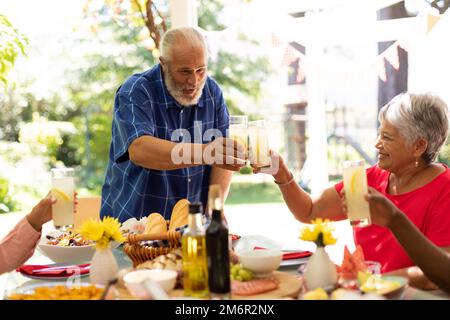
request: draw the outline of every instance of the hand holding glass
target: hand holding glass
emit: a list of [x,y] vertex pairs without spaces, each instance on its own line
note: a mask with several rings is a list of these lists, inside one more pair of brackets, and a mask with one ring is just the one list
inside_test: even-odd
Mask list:
[[248,115],[231,115],[229,118],[229,137],[241,145],[245,151],[244,155],[238,155],[239,158],[246,158],[248,153]]
[[369,225],[371,223],[369,203],[365,200],[364,195],[368,193],[367,179],[364,164],[364,160],[360,160],[356,161],[344,161],[343,166],[343,176],[348,218],[351,225],[360,227]]
[[249,139],[249,143],[250,163],[255,166],[259,168],[270,167],[271,163],[271,159],[269,150],[268,135],[264,120],[259,120],[255,121],[250,121],[248,131]]
[[248,150],[248,117],[245,115],[231,115],[229,118],[229,135],[232,140],[234,140],[240,144],[244,147],[244,150]]

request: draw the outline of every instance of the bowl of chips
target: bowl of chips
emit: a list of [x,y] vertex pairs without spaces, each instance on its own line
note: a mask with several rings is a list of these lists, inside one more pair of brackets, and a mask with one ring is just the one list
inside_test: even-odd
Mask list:
[[78,263],[87,262],[91,260],[95,251],[95,243],[89,240],[83,239],[79,234],[69,231],[67,232],[51,231],[46,236],[42,237],[38,245],[38,250],[44,255],[56,263]]

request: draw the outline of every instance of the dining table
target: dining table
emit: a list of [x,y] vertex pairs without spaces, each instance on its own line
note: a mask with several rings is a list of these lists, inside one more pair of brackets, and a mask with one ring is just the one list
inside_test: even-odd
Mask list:
[[[89,275],[78,277],[71,277],[67,279],[60,280],[36,279],[30,279],[14,269],[14,271],[0,275],[0,299],[6,299],[11,293],[22,291],[29,288],[34,288],[42,286],[50,286],[55,284],[55,281],[59,282],[64,281],[67,285],[79,281],[79,283],[86,284],[90,283]],[[450,299],[449,295],[440,290],[426,291],[407,286],[403,295],[402,299],[407,300],[446,300]],[[307,257],[294,262],[281,265],[277,272],[288,275],[301,278],[299,271],[299,266],[307,261]],[[126,269],[129,270],[133,268],[131,261],[123,250],[123,245],[113,249],[113,253],[117,261],[120,270]],[[42,254],[39,250],[35,250],[34,254],[25,264],[45,265],[54,264],[51,260]],[[132,299],[133,297],[126,293],[126,288],[121,288],[118,295],[116,295],[116,299]],[[264,297],[270,298],[270,294]]]

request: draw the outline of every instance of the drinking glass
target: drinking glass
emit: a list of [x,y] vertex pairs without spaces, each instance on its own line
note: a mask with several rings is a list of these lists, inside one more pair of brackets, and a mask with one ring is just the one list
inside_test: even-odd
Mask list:
[[271,163],[269,148],[268,137],[268,133],[265,124],[265,120],[258,120],[249,122],[248,134],[249,136],[249,145],[250,163],[260,168],[266,167],[270,167]]
[[230,138],[241,144],[244,148],[246,151],[248,148],[248,116],[246,115],[231,115],[229,118],[229,134]]
[[74,168],[55,168],[51,169],[52,183],[52,197],[57,199],[57,201],[52,208],[52,216],[54,225],[56,229],[64,231],[73,228],[74,222],[73,212],[74,210]]
[[[243,146],[245,151],[244,151],[246,156],[248,153],[248,115],[231,115],[229,118],[229,135],[230,139],[234,140]],[[245,172],[245,168],[250,166],[247,162],[245,166],[241,168],[241,173]]]
[[364,164],[364,160],[359,160],[355,161],[343,161],[343,175],[348,218],[351,225],[360,227],[369,225],[371,223],[370,216],[370,211],[368,202],[365,200],[364,195],[368,193],[367,180]]

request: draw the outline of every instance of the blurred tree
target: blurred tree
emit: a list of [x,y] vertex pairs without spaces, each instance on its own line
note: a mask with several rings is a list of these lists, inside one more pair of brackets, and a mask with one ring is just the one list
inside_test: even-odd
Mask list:
[[28,39],[14,27],[8,19],[4,15],[0,14],[0,81],[6,86],[8,82],[6,77],[13,66],[20,52],[25,56],[25,47],[28,43]]

